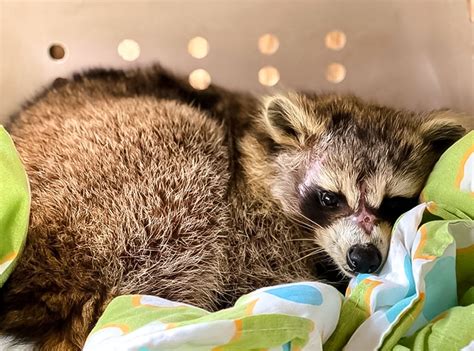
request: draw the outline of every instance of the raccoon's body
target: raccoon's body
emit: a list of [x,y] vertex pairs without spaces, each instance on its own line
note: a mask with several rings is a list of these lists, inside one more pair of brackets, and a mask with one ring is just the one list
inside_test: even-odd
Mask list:
[[[132,79],[110,71],[102,77],[95,72],[51,90],[19,115],[10,130],[30,180],[32,196],[31,219],[27,245],[18,266],[2,291],[0,328],[5,332],[39,341],[43,350],[62,350],[79,349],[107,303],[118,294],[151,294],[213,310],[227,306],[239,296],[261,286],[312,278],[310,271],[303,261],[291,264],[300,258],[298,242],[290,239],[298,237],[298,228],[282,214],[273,201],[251,191],[236,160],[238,154],[226,112],[219,112],[220,105],[232,104],[236,96],[214,98],[214,92],[204,92],[199,102],[203,110],[185,104],[197,99],[184,83],[176,93],[164,83],[146,91],[145,81],[151,74],[166,78],[157,72],[138,73]],[[246,100],[238,105],[252,104],[252,97],[241,97]],[[141,83],[138,92],[130,86]]]
[[[413,122],[393,110],[366,104],[355,98],[323,97],[281,97],[262,103],[250,95],[232,93],[213,87],[203,92],[195,92],[184,82],[155,67],[145,71],[95,71],[55,85],[23,110],[12,124],[10,130],[30,180],[32,196],[31,217],[27,243],[18,266],[0,292],[0,332],[31,340],[42,350],[79,350],[108,302],[119,294],[150,294],[212,310],[230,306],[240,295],[261,287],[294,281],[317,279],[315,256],[304,257],[321,246],[340,267],[335,246],[347,248],[334,240],[327,243],[332,234],[322,236],[342,216],[370,212],[378,200],[366,206],[361,198],[370,186],[370,171],[350,157],[368,157],[367,163],[378,169],[388,151],[394,158],[399,147],[411,166],[402,172],[405,176],[407,196],[415,197],[440,151],[432,149],[433,140],[451,142],[461,135],[460,129],[447,123],[449,137],[428,134],[419,140],[414,136],[422,118],[408,113]],[[369,123],[384,114],[390,115],[387,121],[374,122],[387,138],[394,137],[387,145],[380,141],[381,150],[373,160],[359,149],[361,156],[348,153],[343,164],[355,170],[364,169],[361,194],[352,196],[343,169],[332,177],[342,179],[339,191],[347,203],[338,207],[342,213],[321,211],[324,218],[311,217],[311,209],[329,203],[325,197],[312,207],[309,182],[315,166],[341,155],[327,155],[315,162],[313,150],[332,150],[328,134],[336,141],[339,132],[349,144],[365,139],[377,148],[378,136],[359,135],[359,123]],[[384,256],[389,240],[379,233],[363,238],[352,228],[355,240],[344,238],[349,244],[371,242]],[[362,111],[376,113],[365,122],[355,117]],[[319,112],[331,114],[320,118],[332,120],[328,125],[312,115]],[[419,152],[427,155],[411,159],[411,154]],[[386,130],[396,127],[407,134]],[[333,111],[339,105],[343,112]],[[362,150],[368,147],[361,141]]]

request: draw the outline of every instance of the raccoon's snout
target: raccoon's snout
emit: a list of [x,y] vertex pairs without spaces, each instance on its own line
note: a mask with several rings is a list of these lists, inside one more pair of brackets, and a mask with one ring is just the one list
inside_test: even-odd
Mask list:
[[357,244],[350,247],[347,253],[347,258],[346,256],[347,263],[350,269],[357,273],[372,273],[378,270],[382,262],[382,256],[380,252],[377,247],[372,244],[368,244],[364,245]]

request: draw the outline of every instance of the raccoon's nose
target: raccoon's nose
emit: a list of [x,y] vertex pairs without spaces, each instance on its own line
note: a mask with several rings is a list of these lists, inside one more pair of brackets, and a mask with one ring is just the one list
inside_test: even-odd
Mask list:
[[348,265],[350,269],[357,273],[372,273],[376,271],[380,266],[382,262],[381,252],[372,244],[367,244],[363,245],[359,244],[358,245],[354,245],[349,248],[346,259]]

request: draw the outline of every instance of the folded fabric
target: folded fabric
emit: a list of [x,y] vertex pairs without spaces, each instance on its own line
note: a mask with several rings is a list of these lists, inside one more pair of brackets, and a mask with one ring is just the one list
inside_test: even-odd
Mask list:
[[0,230],[0,287],[3,285],[14,268],[16,262],[20,255],[26,239],[29,218],[30,198],[29,187],[26,174],[18,154],[10,137],[3,127],[0,125]]
[[188,305],[174,302],[157,297],[141,295],[121,296],[112,301],[90,335],[84,348],[85,351],[101,350],[158,350],[162,351],[169,350],[217,351],[232,350],[322,350],[322,345],[329,337],[336,327],[343,296],[334,288],[325,284],[313,282],[303,282],[260,289],[240,298],[232,308],[213,313]]

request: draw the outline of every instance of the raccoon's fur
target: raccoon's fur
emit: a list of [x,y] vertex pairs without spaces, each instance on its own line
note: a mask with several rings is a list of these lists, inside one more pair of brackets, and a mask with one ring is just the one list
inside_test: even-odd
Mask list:
[[[78,350],[109,301],[119,294],[150,294],[212,310],[229,306],[241,295],[263,286],[295,281],[321,279],[328,268],[317,254],[323,249],[340,269],[351,275],[345,262],[349,246],[360,243],[373,243],[385,258],[393,213],[382,213],[385,198],[413,198],[417,196],[427,175],[442,151],[463,134],[463,128],[450,121],[450,112],[417,114],[366,103],[352,96],[287,94],[267,98],[262,102],[250,95],[231,93],[213,86],[202,92],[195,91],[185,82],[156,67],[144,70],[118,71],[94,71],[57,82],[21,111],[9,128],[27,171],[32,191],[31,220],[27,243],[20,262],[0,293],[0,332],[33,341],[40,350]],[[363,234],[355,219],[362,210],[376,214],[373,233]],[[320,189],[337,194],[339,203],[335,208],[321,207]]]

